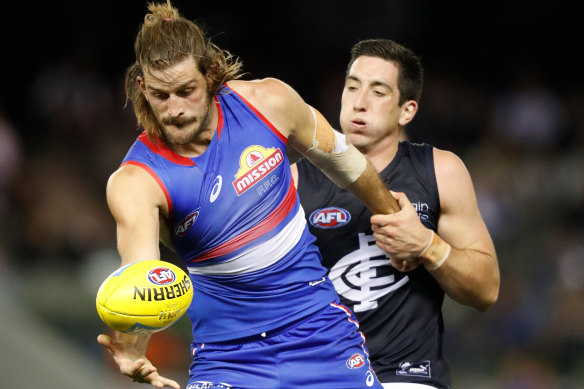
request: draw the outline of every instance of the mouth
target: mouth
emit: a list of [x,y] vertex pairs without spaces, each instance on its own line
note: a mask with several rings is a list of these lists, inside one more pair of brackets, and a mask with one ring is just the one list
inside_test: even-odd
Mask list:
[[350,122],[352,128],[358,130],[363,129],[367,127],[367,123],[365,120],[358,118],[354,118],[356,119],[352,119]]
[[180,117],[178,118],[174,118],[166,119],[162,121],[163,125],[176,127],[180,129],[192,123],[196,122],[197,118],[195,117]]

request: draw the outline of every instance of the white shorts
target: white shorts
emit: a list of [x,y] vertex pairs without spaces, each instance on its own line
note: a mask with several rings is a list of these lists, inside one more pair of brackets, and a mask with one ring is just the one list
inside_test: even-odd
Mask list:
[[434,387],[422,384],[410,383],[382,383],[383,388],[386,389],[435,389]]

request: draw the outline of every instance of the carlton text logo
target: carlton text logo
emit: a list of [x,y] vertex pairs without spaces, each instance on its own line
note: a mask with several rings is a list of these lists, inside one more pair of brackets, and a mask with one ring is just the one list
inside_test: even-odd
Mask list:
[[337,228],[347,224],[350,221],[351,217],[350,213],[344,209],[336,207],[329,207],[316,210],[310,215],[309,220],[311,224],[315,227],[323,229],[328,229]]
[[346,364],[349,369],[353,369],[360,368],[365,365],[365,360],[364,356],[358,353],[356,353],[347,360]]
[[155,268],[150,270],[148,274],[148,278],[153,284],[158,285],[167,285],[173,283],[176,277],[173,271],[167,268],[163,267],[158,267],[160,268]]
[[238,171],[235,175],[236,180],[232,182],[238,196],[242,194],[259,182],[272,171],[280,165],[284,158],[280,149],[271,148],[267,149],[257,145],[246,147],[240,157],[240,166]]

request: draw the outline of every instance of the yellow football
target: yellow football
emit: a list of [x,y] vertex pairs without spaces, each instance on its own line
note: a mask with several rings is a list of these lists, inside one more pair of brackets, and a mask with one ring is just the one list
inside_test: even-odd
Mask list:
[[133,263],[121,267],[106,278],[98,290],[96,298],[96,305],[98,313],[103,322],[111,328],[118,331],[128,333],[153,333],[167,328],[179,319],[187,310],[193,298],[193,289],[189,277],[182,269],[175,265],[164,261],[148,260]]

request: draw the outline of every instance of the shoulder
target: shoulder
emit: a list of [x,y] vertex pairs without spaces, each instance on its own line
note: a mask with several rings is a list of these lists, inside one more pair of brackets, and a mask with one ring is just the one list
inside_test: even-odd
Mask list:
[[115,208],[121,207],[126,208],[140,204],[146,204],[154,206],[165,206],[165,196],[155,179],[149,172],[142,167],[130,164],[125,164],[109,176],[105,192],[109,206]]
[[250,80],[252,81],[234,80],[229,82],[228,86],[242,96],[252,102],[268,102],[274,98],[285,100],[296,94],[293,88],[281,80],[274,78],[265,78],[264,79]]
[[440,197],[441,206],[453,206],[460,205],[475,197],[474,189],[471,177],[462,159],[454,153],[446,150],[434,148],[434,164],[437,183]]
[[449,174],[447,173],[455,174],[464,172],[468,172],[465,165],[461,158],[451,151],[439,149],[435,147],[433,149],[433,155],[435,168],[438,174],[438,170],[443,174]]
[[287,137],[298,124],[298,119],[307,117],[312,118],[307,106],[302,99],[294,89],[283,81],[273,78],[266,78],[261,80],[245,81],[236,80],[228,82],[228,86],[249,102],[256,109],[260,112],[277,128]]

